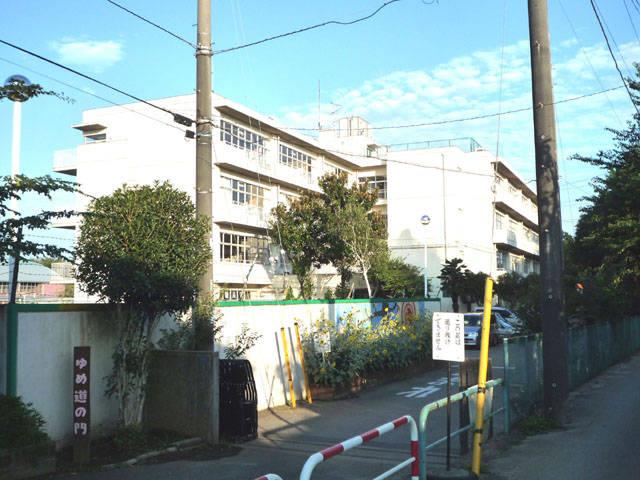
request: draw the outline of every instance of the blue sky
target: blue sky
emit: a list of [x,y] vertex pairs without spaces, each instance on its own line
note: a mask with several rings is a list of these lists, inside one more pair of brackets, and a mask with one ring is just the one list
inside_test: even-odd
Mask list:
[[[376,17],[353,26],[331,26],[214,57],[214,91],[296,127],[314,127],[318,121],[318,81],[321,87],[321,121],[325,126],[340,116],[358,114],[369,120],[374,126],[429,122],[480,115],[530,106],[530,76],[526,0],[442,0],[432,3],[421,0],[403,0],[387,6]],[[0,22],[0,37],[87,73],[141,97],[150,99],[194,92],[195,60],[190,47],[109,4],[106,0],[50,2],[25,0],[5,4]],[[51,98],[34,99],[23,106],[22,171],[30,176],[50,173],[54,150],[74,147],[81,138],[70,126],[80,121],[83,110],[108,104],[83,92],[83,89],[122,104],[129,101],[125,97],[0,44],[0,80],[16,72],[76,99],[73,105]],[[597,170],[567,158],[573,153],[592,154],[612,144],[605,127],[622,128],[633,110],[623,88],[612,92],[558,105],[557,113],[564,228],[571,232],[580,212],[578,198],[591,192],[589,181]],[[556,101],[621,85],[587,0],[549,0]],[[380,0],[343,1],[241,0],[213,0],[213,38],[217,50],[331,19],[348,20],[370,13],[384,2]],[[498,150],[528,180],[534,178],[531,112],[526,112],[483,120],[420,128],[376,131],[380,143],[407,142],[471,135],[492,152]],[[632,63],[640,60],[640,43],[633,27],[640,30],[640,13],[630,0],[600,0],[599,4],[615,43],[614,50],[625,74],[631,75]],[[190,40],[195,40],[196,0],[121,0],[122,4]],[[10,173],[11,104],[0,102],[0,175]],[[75,86],[79,91],[57,83],[53,79]]]

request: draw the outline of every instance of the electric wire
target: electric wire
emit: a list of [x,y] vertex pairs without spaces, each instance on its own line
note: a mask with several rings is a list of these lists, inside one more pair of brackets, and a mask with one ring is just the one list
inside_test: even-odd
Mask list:
[[601,31],[603,35],[608,49],[611,57],[614,63],[616,69],[621,79],[626,90],[630,100],[634,107],[639,117],[640,117],[640,111],[628,86],[625,78],[619,66],[616,58],[611,47],[610,42],[604,27],[602,23],[601,18],[596,5],[595,0],[590,0],[590,4],[595,15]]
[[637,30],[634,22],[630,12],[628,6],[627,0],[623,0],[624,6],[631,25],[634,32],[635,36],[638,41],[639,44],[640,42],[640,37]]
[[342,26],[351,25],[367,20],[373,17],[386,7],[402,0],[389,0],[380,6],[373,12],[363,17],[348,21],[331,20],[302,28],[281,34],[276,35],[248,43],[232,47],[213,51],[213,55],[217,55],[239,50],[268,42],[308,31],[330,25],[338,25]]
[[157,28],[173,37],[182,42],[190,46],[195,49],[198,47],[196,45],[177,34],[167,29],[143,16],[112,0],[105,0],[109,3],[116,7],[149,24]]
[[110,104],[116,107],[121,108],[130,112],[144,117],[169,127],[176,129],[184,134],[186,130],[173,123],[169,123],[136,110],[129,108],[125,105],[119,104],[116,102],[107,98],[96,94],[58,79],[35,70],[2,57],[0,57],[0,61],[7,63],[33,73],[47,79],[60,84],[84,94],[88,95]]
[[[558,1],[564,16],[574,35],[574,37],[580,46],[580,50],[586,62],[590,68],[600,88],[604,90],[604,85],[601,78],[585,50],[584,49],[584,45],[566,9],[562,0]],[[615,117],[619,124],[624,125],[624,123],[621,119],[608,94],[604,95]]]
[[[430,122],[408,124],[373,126],[369,126],[367,129],[374,130],[400,129],[435,126],[484,119],[530,111],[533,107],[530,106],[506,111],[460,118]],[[579,100],[590,97],[625,88],[627,84],[581,95],[567,98],[542,105],[545,106],[556,105]],[[289,130],[296,131],[339,131],[339,128],[325,128],[319,129],[316,127],[285,127]]]
[[169,114],[175,117],[178,116],[184,118],[194,124],[195,120],[183,116],[163,107],[156,105],[141,98],[104,82],[60,63],[38,54],[25,48],[19,46],[2,39],[0,39],[0,43],[20,51],[45,62],[53,65],[98,84],[132,99]]

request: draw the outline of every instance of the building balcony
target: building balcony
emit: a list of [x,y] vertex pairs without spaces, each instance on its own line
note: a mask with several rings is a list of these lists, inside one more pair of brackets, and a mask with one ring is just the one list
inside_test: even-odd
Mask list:
[[530,224],[537,225],[538,219],[537,207],[530,201],[528,197],[524,197],[519,189],[511,189],[507,186],[499,184],[496,187],[495,202],[497,207],[517,218]]
[[64,174],[75,176],[77,175],[77,151],[74,147],[73,149],[58,150],[54,152],[53,163],[53,172]]
[[511,230],[503,229],[494,231],[494,244],[503,246],[506,250],[525,255],[539,255],[539,244],[528,238],[524,234]]
[[216,142],[214,149],[215,153],[215,164],[224,169],[237,172],[246,177],[258,180],[263,179],[267,181],[284,185],[294,188],[318,189],[316,176],[312,173],[299,169],[290,167],[280,163],[277,152],[266,148],[262,148],[258,150],[249,150],[237,148],[226,144]]
[[266,203],[262,208],[255,206],[243,204],[234,204],[229,197],[231,192],[223,192],[229,195],[216,195],[214,199],[213,210],[213,221],[219,223],[225,223],[243,225],[251,227],[265,229],[268,225],[268,220],[272,206]]

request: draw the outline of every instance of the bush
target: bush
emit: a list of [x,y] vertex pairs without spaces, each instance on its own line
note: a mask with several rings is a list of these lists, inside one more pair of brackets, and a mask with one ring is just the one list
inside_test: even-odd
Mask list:
[[[356,379],[374,373],[399,370],[419,364],[429,357],[431,349],[431,328],[430,319],[425,316],[418,318],[409,318],[404,321],[399,320],[395,314],[384,316],[377,327],[372,327],[370,320],[360,321],[350,314],[341,318],[337,326],[323,317],[317,321],[312,331],[303,334],[303,345],[305,364],[310,383],[314,385],[334,387],[351,385]],[[324,354],[318,351],[317,344],[329,340],[331,344],[331,351]]]
[[147,435],[140,425],[132,425],[128,426],[120,427],[113,432],[113,444],[116,451],[121,453],[134,454],[146,450],[148,446],[148,440]]
[[48,436],[43,429],[45,422],[41,414],[32,407],[32,404],[26,404],[18,397],[0,395],[0,449],[16,449],[41,445],[46,449],[50,441]]

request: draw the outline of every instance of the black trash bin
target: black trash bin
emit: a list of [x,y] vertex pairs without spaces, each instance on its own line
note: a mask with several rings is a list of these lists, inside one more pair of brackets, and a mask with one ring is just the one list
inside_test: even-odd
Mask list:
[[220,436],[235,442],[247,441],[257,438],[258,417],[257,412],[257,393],[251,365],[248,360],[220,360],[220,409],[219,413],[220,429]]

